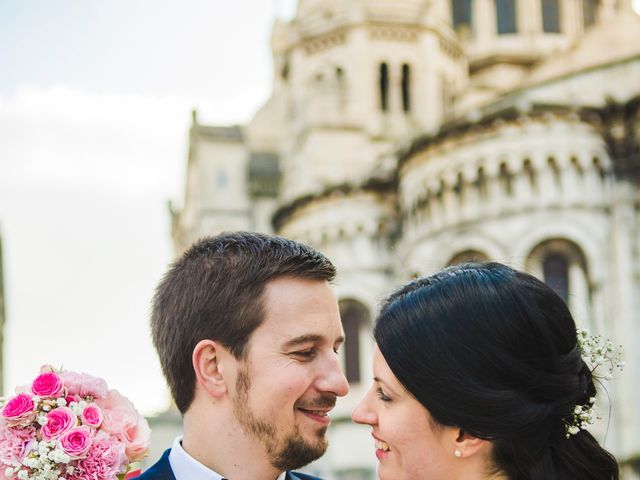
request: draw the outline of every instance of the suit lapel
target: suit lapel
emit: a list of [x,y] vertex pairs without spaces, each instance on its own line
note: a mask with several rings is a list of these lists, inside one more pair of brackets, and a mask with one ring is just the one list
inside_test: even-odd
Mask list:
[[140,480],[176,480],[175,476],[171,468],[169,460],[169,456],[170,448],[164,452],[160,460],[141,475]]

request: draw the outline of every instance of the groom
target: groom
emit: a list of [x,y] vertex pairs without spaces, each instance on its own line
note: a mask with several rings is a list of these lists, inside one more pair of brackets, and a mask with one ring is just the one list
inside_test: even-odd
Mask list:
[[348,384],[341,371],[336,353],[343,341],[343,332],[336,298],[329,283],[335,276],[335,268],[327,258],[307,246],[283,238],[254,233],[236,232],[203,239],[191,247],[169,270],[158,287],[154,299],[151,323],[153,339],[163,371],[177,407],[183,416],[184,432],[157,463],[139,477],[143,480],[221,480],[300,480],[314,477],[289,471],[299,468],[322,456],[327,447],[326,432],[330,420],[328,415],[338,397],[348,393]]

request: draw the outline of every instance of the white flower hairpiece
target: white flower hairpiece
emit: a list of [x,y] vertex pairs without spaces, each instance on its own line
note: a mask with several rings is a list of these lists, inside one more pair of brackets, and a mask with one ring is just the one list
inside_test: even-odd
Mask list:
[[[623,370],[625,363],[622,358],[622,346],[615,347],[611,341],[604,341],[602,335],[591,336],[588,330],[584,329],[577,329],[577,342],[583,359],[590,369],[591,373],[594,377],[610,380],[613,378],[614,369]],[[564,419],[566,431],[566,438],[576,434],[581,430],[587,428],[601,418],[597,414],[595,407],[595,397],[590,397],[587,403],[582,405],[576,405],[574,409],[570,415]],[[606,365],[607,369],[606,373],[600,377],[596,375],[595,371],[602,365]]]

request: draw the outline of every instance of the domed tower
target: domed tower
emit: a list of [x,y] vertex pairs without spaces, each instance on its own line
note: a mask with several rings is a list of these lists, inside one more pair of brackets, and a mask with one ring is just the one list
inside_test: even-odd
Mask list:
[[287,139],[281,149],[283,179],[282,199],[291,200],[308,193],[317,193],[327,187],[363,178],[372,170],[392,145],[409,140],[418,133],[437,129],[447,111],[448,100],[465,86],[467,66],[452,28],[449,1],[408,0],[400,2],[388,0],[300,0],[294,20],[276,25],[272,41],[276,74],[274,93],[284,97]]

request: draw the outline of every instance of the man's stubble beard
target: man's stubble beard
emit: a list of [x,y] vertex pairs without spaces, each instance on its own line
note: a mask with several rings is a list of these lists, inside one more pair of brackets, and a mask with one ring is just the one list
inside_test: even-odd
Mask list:
[[281,471],[293,470],[302,467],[319,458],[325,453],[328,443],[325,436],[327,428],[323,427],[317,430],[317,441],[312,443],[303,438],[297,425],[294,425],[294,431],[279,436],[277,426],[268,420],[256,417],[249,407],[248,393],[250,386],[250,380],[246,368],[240,368],[236,383],[236,395],[234,399],[234,414],[245,432],[252,434],[264,445],[270,462],[274,467]]

